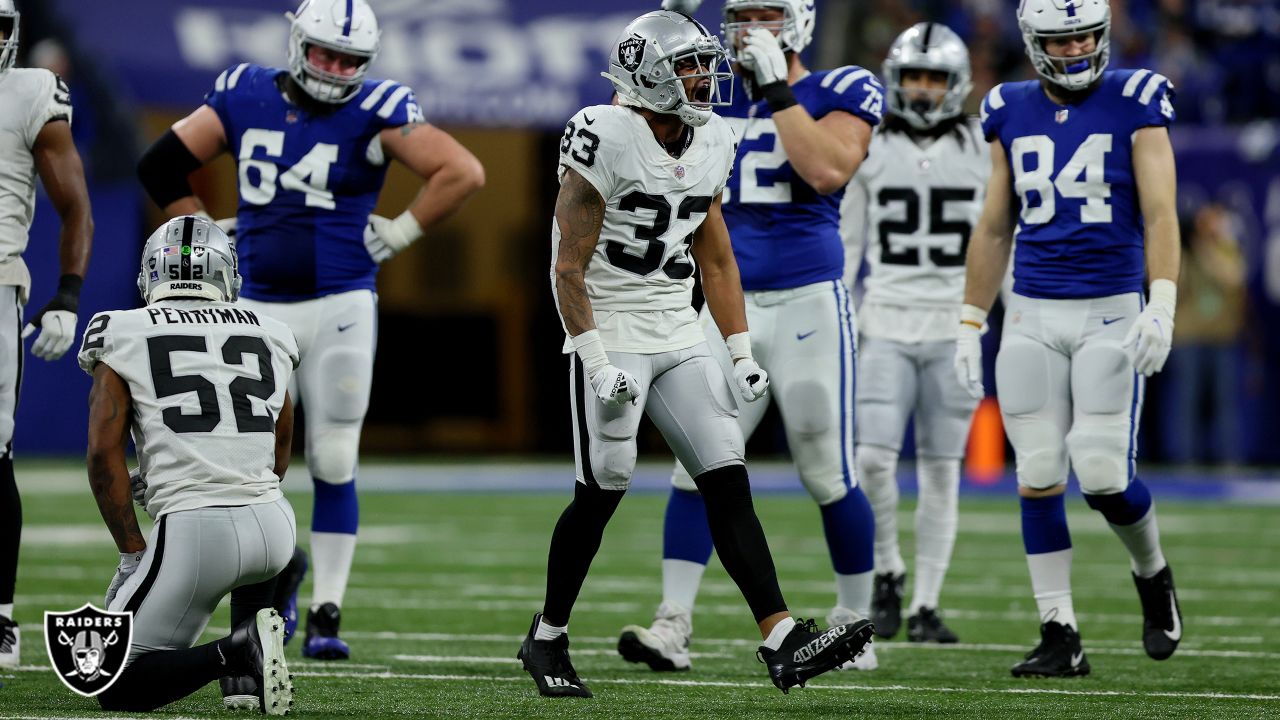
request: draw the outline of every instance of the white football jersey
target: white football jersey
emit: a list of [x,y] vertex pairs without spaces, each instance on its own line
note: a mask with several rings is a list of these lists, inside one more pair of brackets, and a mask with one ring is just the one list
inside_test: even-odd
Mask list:
[[0,284],[12,284],[22,286],[24,299],[30,278],[20,256],[26,248],[35,205],[36,170],[32,152],[37,136],[46,123],[55,120],[71,120],[72,112],[67,85],[52,72],[42,69],[12,68],[0,74]]
[[969,119],[937,139],[913,139],[907,132],[879,130],[874,134],[867,158],[848,186],[841,212],[841,233],[846,246],[846,280],[851,287],[864,254],[869,267],[859,319],[862,333],[908,342],[954,338],[964,286],[965,259],[969,238],[981,214],[990,167],[989,149],[976,119]]
[[[606,205],[600,238],[586,273],[586,284],[600,336],[607,350],[642,353],[654,353],[683,349],[703,342],[704,337],[691,304],[695,267],[690,247],[696,230],[727,183],[737,143],[727,123],[716,114],[702,127],[694,128],[691,142],[678,159],[670,156],[654,136],[644,116],[625,106],[604,105],[585,108],[569,121],[562,141],[558,175],[563,178],[566,168],[572,168],[596,188]],[[555,292],[554,268],[561,235],[558,224],[552,220],[552,287]],[[566,353],[573,348],[566,340]]]
[[105,363],[128,384],[133,406],[132,432],[145,488],[145,508],[151,516],[215,505],[243,505],[270,502],[282,497],[275,472],[275,428],[291,376],[300,358],[295,338],[286,325],[268,316],[227,303],[195,300],[166,300],[138,309],[98,313],[87,325],[78,359],[82,368],[91,375],[98,363]]

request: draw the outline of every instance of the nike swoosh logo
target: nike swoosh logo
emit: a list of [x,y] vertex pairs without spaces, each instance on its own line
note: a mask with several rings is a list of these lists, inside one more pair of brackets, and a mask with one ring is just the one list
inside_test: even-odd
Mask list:
[[1081,653],[1073,654],[1071,658],[1071,667],[1074,668],[1078,667],[1083,659],[1083,651],[1079,652]]
[[587,125],[592,125],[594,122],[594,120],[584,114],[583,117],[584,120]]
[[797,333],[796,337],[798,341],[802,341],[811,336],[817,332],[816,330],[805,333]]
[[1164,631],[1168,639],[1176,643],[1180,641],[1182,629],[1176,601],[1171,593],[1169,600],[1171,605],[1171,609],[1173,620],[1173,629]]
[[357,323],[353,322],[345,325],[339,325],[336,329],[340,332],[344,332],[348,329],[352,327]]
[[1104,318],[1101,322],[1105,325],[1109,325],[1123,319],[1123,316],[1119,317],[1113,318]]

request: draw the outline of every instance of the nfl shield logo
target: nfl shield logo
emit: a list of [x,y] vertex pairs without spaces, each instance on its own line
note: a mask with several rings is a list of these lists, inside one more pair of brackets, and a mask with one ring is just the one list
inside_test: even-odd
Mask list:
[[1068,119],[1069,111],[1066,107],[1057,111],[1055,115],[1055,119],[1056,123],[1061,124],[1065,123]]
[[678,179],[684,179],[686,172],[684,165],[677,165],[674,170],[675,177]]
[[85,697],[98,695],[114,684],[125,664],[132,646],[132,612],[107,612],[87,603],[78,609],[70,612],[45,612],[45,639],[47,652],[53,667],[61,680],[73,691]]

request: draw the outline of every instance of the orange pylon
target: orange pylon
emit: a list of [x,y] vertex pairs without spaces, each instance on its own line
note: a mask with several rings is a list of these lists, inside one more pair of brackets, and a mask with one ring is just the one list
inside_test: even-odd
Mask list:
[[973,417],[966,456],[966,473],[971,480],[979,484],[987,485],[997,483],[1005,472],[1005,438],[999,405],[995,397],[986,397],[979,404]]

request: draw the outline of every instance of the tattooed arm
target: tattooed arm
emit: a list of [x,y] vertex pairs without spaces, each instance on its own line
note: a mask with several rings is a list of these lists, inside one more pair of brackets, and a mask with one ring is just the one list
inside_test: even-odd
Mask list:
[[146,544],[135,514],[126,459],[131,401],[129,390],[122,378],[105,363],[99,362],[94,370],[92,386],[89,397],[90,411],[87,460],[89,481],[101,514],[121,553],[135,553],[146,549]]
[[420,232],[437,224],[459,209],[465,200],[485,185],[485,171],[478,159],[448,133],[428,123],[412,123],[381,131],[379,137],[387,156],[401,162],[426,182],[408,209]]
[[555,288],[559,310],[569,335],[575,337],[596,328],[585,282],[585,273],[598,243],[604,216],[605,202],[595,187],[572,168],[566,167],[555,207],[555,219],[561,235],[555,265]]

